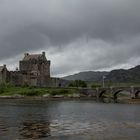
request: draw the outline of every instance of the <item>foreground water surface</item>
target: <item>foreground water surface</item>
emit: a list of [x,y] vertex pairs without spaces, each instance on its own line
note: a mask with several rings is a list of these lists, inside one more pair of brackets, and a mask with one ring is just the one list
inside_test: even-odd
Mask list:
[[0,140],[22,140],[26,139],[26,140],[30,139],[51,140],[140,140],[140,105],[120,104],[113,104],[98,103],[94,101],[50,101],[45,100],[21,99],[16,99],[12,100],[8,99],[0,99]]

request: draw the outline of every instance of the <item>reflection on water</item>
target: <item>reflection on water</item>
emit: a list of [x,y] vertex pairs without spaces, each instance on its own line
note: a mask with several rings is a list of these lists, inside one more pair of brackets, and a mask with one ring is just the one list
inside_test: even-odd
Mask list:
[[139,140],[140,138],[139,131],[140,133],[140,113],[139,111],[140,105],[115,104],[111,104],[97,103],[93,101],[56,101],[34,100],[29,100],[0,100],[0,140],[26,140],[30,139],[49,140],[82,140],[126,140],[124,139],[131,140]]

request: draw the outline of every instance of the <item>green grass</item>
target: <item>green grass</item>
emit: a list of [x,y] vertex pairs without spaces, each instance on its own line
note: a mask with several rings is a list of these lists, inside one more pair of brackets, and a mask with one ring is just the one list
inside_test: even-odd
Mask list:
[[49,94],[53,96],[56,95],[66,95],[76,93],[78,92],[78,89],[74,88],[45,88],[29,87],[17,87],[7,84],[0,84],[0,95],[3,96],[12,96],[16,95],[31,96],[43,96],[45,94]]
[[[13,96],[17,95],[28,96],[42,96],[46,94],[48,94],[52,96],[58,95],[62,95],[66,96],[72,94],[79,93],[79,92],[78,88],[73,87],[75,88],[41,88],[37,87],[39,88],[35,87],[19,87],[13,86],[9,84],[2,83],[1,85],[0,83],[0,96]],[[109,93],[107,93],[103,95],[106,97],[110,97],[113,95]],[[124,95],[121,93],[117,96],[127,96],[125,95]],[[93,88],[95,88],[94,86]]]

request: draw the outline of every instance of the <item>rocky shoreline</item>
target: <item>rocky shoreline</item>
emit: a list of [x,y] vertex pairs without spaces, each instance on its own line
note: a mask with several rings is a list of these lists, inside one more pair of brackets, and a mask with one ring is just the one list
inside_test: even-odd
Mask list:
[[[93,96],[85,96],[78,94],[66,95],[68,96],[62,95],[52,95],[54,96],[47,94],[46,94],[42,96],[33,96],[29,97],[29,96],[18,95],[14,95],[10,96],[12,95],[6,96],[0,96],[0,99],[27,99],[42,100],[40,99],[45,100],[91,100],[100,101],[106,103],[113,103],[113,100],[109,98],[105,98],[100,100],[97,100],[97,98]],[[116,103],[120,103],[133,104],[140,104],[140,98],[136,99],[125,99],[121,98],[123,99],[118,99]]]

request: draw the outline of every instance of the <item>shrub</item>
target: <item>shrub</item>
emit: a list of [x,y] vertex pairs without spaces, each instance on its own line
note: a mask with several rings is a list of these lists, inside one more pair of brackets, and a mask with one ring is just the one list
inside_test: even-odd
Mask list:
[[98,88],[103,86],[100,84],[92,84],[91,87],[94,88]]
[[87,87],[87,83],[84,81],[80,80],[76,80],[72,82],[68,85],[71,87]]
[[49,92],[51,95],[61,95],[68,94],[70,92],[68,90],[64,89],[55,89],[57,90],[53,90]]
[[0,86],[0,93],[4,93],[7,87],[7,84],[5,83],[1,83]]

